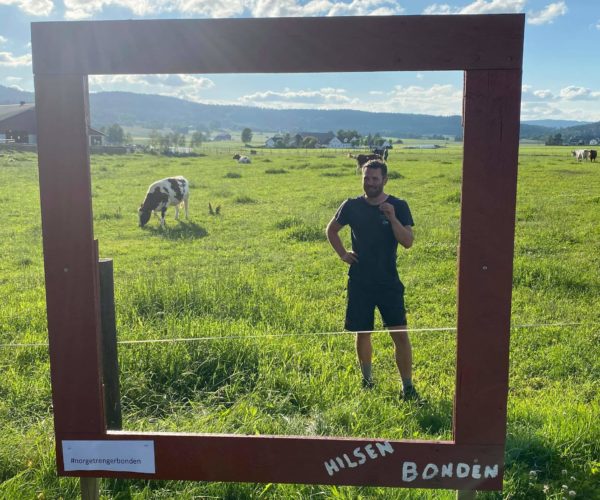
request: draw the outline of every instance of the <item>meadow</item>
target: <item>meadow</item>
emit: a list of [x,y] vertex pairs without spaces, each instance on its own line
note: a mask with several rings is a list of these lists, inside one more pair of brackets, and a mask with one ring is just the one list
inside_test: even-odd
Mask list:
[[[124,429],[255,434],[379,437],[393,439],[451,439],[455,367],[455,332],[423,331],[412,333],[415,383],[429,403],[423,407],[398,401],[400,385],[393,360],[391,339],[384,333],[374,334],[374,390],[362,390],[351,334],[342,332],[345,298],[345,267],[327,243],[323,230],[341,202],[362,192],[353,162],[340,153],[319,150],[303,155],[282,150],[255,156],[251,165],[239,165],[226,153],[189,158],[169,158],[140,154],[124,156],[91,156],[94,230],[102,257],[114,258],[116,307]],[[477,498],[600,498],[600,165],[573,161],[565,147],[522,146],[520,156],[513,290],[509,402],[504,493],[481,493]],[[78,479],[56,477],[47,336],[37,163],[35,154],[0,151],[0,200],[5,209],[0,239],[0,498],[76,499],[79,489]],[[399,253],[398,269],[405,286],[409,326],[420,330],[456,325],[456,296],[462,149],[453,144],[440,150],[393,150],[388,161],[391,173],[386,191],[408,201],[415,220],[415,246]],[[101,498],[334,498],[455,499],[454,491],[300,485],[102,480]],[[183,175],[191,182],[190,219],[177,222],[170,208],[165,231],[153,218],[145,229],[137,227],[137,209],[150,182],[171,175]],[[167,343],[127,343],[127,340],[172,339]],[[209,215],[208,204],[220,208],[220,215]],[[342,233],[349,246],[349,232]]]

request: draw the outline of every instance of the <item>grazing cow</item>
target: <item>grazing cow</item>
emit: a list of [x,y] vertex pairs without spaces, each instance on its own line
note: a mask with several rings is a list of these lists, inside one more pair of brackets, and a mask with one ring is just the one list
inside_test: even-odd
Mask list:
[[249,158],[246,156],[242,156],[238,154],[236,154],[232,157],[239,162],[237,163],[245,164],[249,164],[251,163],[250,158]]
[[572,151],[572,156],[576,158],[577,158],[578,161],[587,160],[589,155],[590,150],[574,150],[576,151]]
[[589,150],[589,155],[590,161],[595,161],[597,157],[597,150]]
[[356,160],[357,162],[356,172],[359,174],[364,164],[372,160],[383,160],[382,156],[378,154],[362,154],[354,155],[349,152],[348,157]]
[[388,148],[374,148],[373,150],[372,148],[372,153],[380,156],[383,160],[383,161],[387,161],[388,155]]
[[180,204],[184,205],[186,220],[188,216],[189,183],[185,178],[178,176],[163,179],[152,183],[148,189],[146,196],[138,211],[139,215],[139,224],[141,228],[149,221],[152,211],[156,214],[160,211],[161,215],[160,223],[161,227],[165,227],[165,214],[168,206],[175,206],[175,219],[178,220]]

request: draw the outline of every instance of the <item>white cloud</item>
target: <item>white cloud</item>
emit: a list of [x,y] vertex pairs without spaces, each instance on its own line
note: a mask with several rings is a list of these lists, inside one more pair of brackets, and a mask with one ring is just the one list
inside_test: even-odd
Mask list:
[[157,86],[174,87],[193,86],[205,89],[212,88],[214,84],[211,79],[188,74],[153,74],[151,75],[90,75],[89,79],[90,85],[94,85],[97,87],[108,86],[112,86],[116,84],[129,84],[147,86]]
[[[171,13],[179,15],[199,16],[213,18],[224,18],[237,17],[247,14],[253,17],[285,17],[367,15],[389,15],[400,14],[405,10],[394,0],[355,0],[349,1],[311,0],[305,3],[298,0],[118,0],[63,0],[66,9],[65,18],[70,19],[82,19],[89,18],[109,6],[123,7],[131,11],[134,15],[143,16]],[[0,0],[2,2],[15,0]]]
[[552,93],[549,89],[544,89],[542,90],[537,90],[533,92],[533,94],[541,99],[550,99],[554,97]]
[[95,14],[102,11],[105,6],[117,6],[127,8],[134,14],[138,16],[144,16],[165,11],[171,11],[175,9],[165,9],[169,3],[164,0],[68,0],[64,0],[64,4],[66,9],[65,18],[70,20],[79,19],[85,19],[91,17]]
[[0,44],[3,44],[7,42],[9,40],[1,35],[0,36]]
[[527,23],[533,25],[552,24],[557,17],[567,14],[568,9],[564,0],[559,2],[553,3],[548,5],[542,10],[538,12],[530,12],[527,17]]
[[26,54],[22,56],[15,56],[9,52],[0,52],[0,66],[12,67],[27,66],[31,65],[31,54]]
[[560,98],[567,100],[595,100],[600,98],[600,91],[593,91],[585,87],[571,86],[560,89]]
[[53,8],[53,2],[50,0],[0,0],[0,5],[14,5],[21,10],[27,14],[35,16],[48,16],[52,12]]
[[463,7],[453,7],[447,4],[432,4],[424,9],[423,14],[431,15],[434,14],[444,15],[451,14],[480,14],[503,13],[515,13],[522,12],[525,6],[527,0],[475,0],[475,1]]
[[600,18],[596,24],[596,29],[600,30]]
[[129,91],[139,93],[144,93],[155,94],[179,98],[197,102],[202,100],[204,91],[214,87],[214,82],[207,78],[194,75],[183,74],[161,75],[89,75],[89,82],[90,88],[92,92],[105,91]]
[[569,117],[559,108],[549,103],[541,102],[537,102],[533,103],[529,102],[522,102],[521,109],[521,120],[531,120],[549,118],[554,119],[563,118],[565,119]]
[[590,121],[599,121],[598,106],[590,104],[600,100],[600,92],[587,88],[573,85],[565,87],[556,92],[549,89],[535,89],[530,85],[523,85],[521,115],[522,120],[546,118],[559,118]]
[[452,7],[447,4],[433,4],[428,6],[424,9],[423,14],[428,15],[441,15],[456,14],[460,14],[460,8],[456,7]]
[[287,88],[282,91],[272,91],[258,92],[240,97],[239,104],[254,106],[264,106],[281,109],[314,107],[320,109],[350,108],[359,104],[358,99],[353,99],[346,95],[346,89],[326,88],[322,88],[318,90],[292,90]]
[[548,101],[554,99],[553,93],[548,89],[535,89],[530,85],[522,85],[522,101]]
[[377,110],[381,111],[443,115],[454,115],[461,114],[463,93],[462,88],[457,88],[449,84],[435,84],[430,87],[414,86],[396,86],[385,101],[376,106]]

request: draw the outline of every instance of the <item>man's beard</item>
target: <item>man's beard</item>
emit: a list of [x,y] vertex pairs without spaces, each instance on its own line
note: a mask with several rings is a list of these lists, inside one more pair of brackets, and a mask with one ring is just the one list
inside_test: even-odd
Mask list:
[[366,188],[364,189],[365,193],[368,198],[377,198],[383,191],[383,186],[378,186],[380,187],[372,187]]

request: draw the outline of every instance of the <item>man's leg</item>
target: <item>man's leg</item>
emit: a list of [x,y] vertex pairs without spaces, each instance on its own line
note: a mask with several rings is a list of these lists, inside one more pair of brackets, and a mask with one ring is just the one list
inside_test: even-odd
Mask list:
[[398,370],[404,382],[405,379],[412,381],[412,348],[405,325],[390,327],[389,329],[395,348],[395,359]]
[[372,352],[371,333],[363,332],[356,332],[356,350],[361,371],[363,378],[363,386],[367,387],[371,387],[373,383],[372,380]]
[[406,325],[402,325],[389,328],[390,332],[395,348],[395,359],[397,367],[401,377],[403,389],[402,394],[403,399],[408,400],[415,400],[422,401],[412,382],[412,347],[406,329]]

